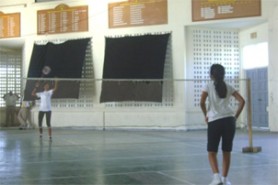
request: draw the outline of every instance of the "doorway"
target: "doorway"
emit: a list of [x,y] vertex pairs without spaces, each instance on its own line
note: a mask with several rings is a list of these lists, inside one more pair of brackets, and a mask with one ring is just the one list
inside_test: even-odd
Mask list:
[[243,67],[245,71],[247,78],[251,80],[251,96],[252,118],[252,123],[253,127],[264,128],[269,128],[268,119],[268,113],[267,109],[268,105],[268,43],[261,43],[254,45],[246,46],[243,50]]
[[246,74],[247,78],[251,80],[251,91],[252,111],[252,123],[253,127],[268,128],[268,114],[267,110],[268,104],[268,87],[267,68],[265,67],[266,68],[261,68],[246,70]]

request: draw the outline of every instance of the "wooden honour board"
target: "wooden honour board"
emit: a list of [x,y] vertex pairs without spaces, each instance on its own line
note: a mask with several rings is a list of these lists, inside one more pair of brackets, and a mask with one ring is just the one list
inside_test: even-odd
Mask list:
[[15,13],[5,14],[2,12],[0,12],[0,38],[7,38],[16,37],[20,37],[20,13]]
[[239,18],[245,17],[260,16],[261,16],[261,0],[192,0],[192,20],[195,21],[215,20],[218,19]]
[[70,7],[64,4],[60,4],[54,9],[41,10],[37,11],[37,31],[38,35],[49,34],[65,33],[74,32],[79,32],[88,31],[88,6],[82,6]]
[[111,3],[108,4],[109,20],[109,28],[127,27],[140,26],[148,25],[167,24],[168,22],[168,5],[167,0],[130,0],[130,1]]

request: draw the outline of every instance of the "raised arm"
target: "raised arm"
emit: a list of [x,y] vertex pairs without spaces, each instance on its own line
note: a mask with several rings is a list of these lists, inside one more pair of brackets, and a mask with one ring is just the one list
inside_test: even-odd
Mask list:
[[59,80],[55,79],[53,91],[54,93],[58,88],[58,81]]
[[39,82],[36,82],[35,86],[32,92],[32,96],[33,96],[37,97],[36,96],[37,89],[38,89],[40,85]]

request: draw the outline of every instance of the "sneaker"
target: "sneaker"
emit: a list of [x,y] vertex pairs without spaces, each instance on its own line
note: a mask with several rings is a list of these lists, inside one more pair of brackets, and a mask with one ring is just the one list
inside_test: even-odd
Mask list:
[[218,175],[214,175],[213,178],[212,182],[208,185],[223,185],[222,180],[221,182],[221,177]]
[[231,185],[231,182],[227,179],[229,178],[223,178],[222,176],[222,179],[223,185]]

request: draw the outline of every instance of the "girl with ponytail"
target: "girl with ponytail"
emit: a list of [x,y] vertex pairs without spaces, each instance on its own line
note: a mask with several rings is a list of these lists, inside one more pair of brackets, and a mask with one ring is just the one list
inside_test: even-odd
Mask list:
[[[218,64],[213,64],[210,69],[210,75],[212,82],[208,83],[203,90],[201,97],[200,105],[203,113],[205,117],[205,120],[208,126],[207,133],[207,140],[208,138],[207,146],[208,156],[210,164],[213,174],[213,179],[210,185],[221,185],[219,184],[227,185],[231,185],[227,178],[230,165],[231,157],[232,146],[235,133],[236,125],[236,120],[239,116],[243,109],[245,101],[241,95],[229,84],[224,81],[225,73],[225,69],[222,65]],[[221,140],[222,140],[222,150],[223,156],[222,173],[222,177],[219,173],[218,162],[217,157],[218,147]],[[235,113],[230,106],[230,98],[233,97],[239,102],[238,107]],[[206,107],[206,101],[208,98],[208,107]]]
[[210,74],[214,81],[214,83],[215,89],[217,93],[220,98],[226,98],[227,93],[227,89],[226,85],[224,81],[225,70],[223,66],[219,64],[215,64],[211,66]]

